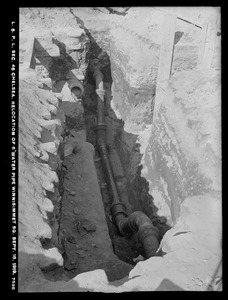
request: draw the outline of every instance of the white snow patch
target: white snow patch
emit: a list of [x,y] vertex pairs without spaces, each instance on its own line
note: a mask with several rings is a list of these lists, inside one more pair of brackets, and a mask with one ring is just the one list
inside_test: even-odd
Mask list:
[[163,156],[163,157],[166,161],[167,164],[166,164],[168,168],[174,167],[173,166],[173,162],[170,156],[166,155],[165,153]]
[[168,190],[167,189],[168,185],[167,184],[163,178],[163,177],[160,176],[160,182],[167,197],[169,197]]
[[158,209],[157,214],[159,216],[164,216],[167,220],[167,225],[168,223],[171,227],[172,225],[172,218],[170,208],[166,202],[162,194],[159,190],[155,189],[153,189],[152,194],[154,199],[153,202]]

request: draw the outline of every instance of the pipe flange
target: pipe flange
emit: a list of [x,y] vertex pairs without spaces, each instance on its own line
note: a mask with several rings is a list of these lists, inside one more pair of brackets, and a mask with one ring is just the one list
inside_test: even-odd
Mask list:
[[126,211],[126,205],[122,202],[118,201],[120,202],[115,202],[111,205],[110,209],[111,209],[116,206],[119,205],[123,206]]
[[114,220],[118,214],[122,214],[125,215],[126,219],[128,216],[128,215],[125,211],[121,210],[122,211],[119,211],[112,213]]
[[106,130],[107,125],[104,123],[98,123],[96,127],[94,129],[95,131],[102,130]]
[[126,215],[124,216],[128,217],[128,215],[126,211],[116,211],[118,212],[114,212],[113,215],[114,219],[118,214],[121,214],[119,213]]
[[114,218],[120,213],[124,214],[127,218],[128,216],[128,215],[126,211],[126,207],[124,203],[120,202],[116,202],[112,204],[110,208],[110,210]]
[[117,225],[119,231],[122,236],[130,237],[134,232],[134,230],[131,230],[131,232],[127,232],[123,230],[122,222],[123,224],[123,222],[127,222],[128,218],[127,217],[124,219],[120,220],[119,225],[118,223],[118,227]]

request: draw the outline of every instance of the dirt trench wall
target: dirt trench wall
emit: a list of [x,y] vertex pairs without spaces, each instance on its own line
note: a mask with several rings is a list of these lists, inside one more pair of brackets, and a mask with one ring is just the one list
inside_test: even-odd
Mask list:
[[170,224],[175,224],[180,214],[180,205],[186,198],[207,193],[221,192],[221,103],[220,86],[221,80],[219,71],[212,70],[194,71],[184,71],[176,74],[171,80],[163,101],[156,112],[151,129],[151,135],[145,153],[144,164],[145,168],[144,175],[150,183],[150,190],[154,197],[155,203],[168,218]]
[[[26,72],[20,73],[20,80],[19,87],[20,91],[19,124],[19,241],[19,267],[18,282],[20,290],[23,290],[26,281],[30,280],[34,276],[41,273],[40,268],[44,267],[52,263],[63,264],[62,257],[57,248],[53,245],[47,249],[42,246],[42,239],[56,240],[55,222],[53,219],[53,232],[49,222],[49,214],[53,213],[54,207],[53,202],[48,198],[48,193],[53,193],[59,181],[55,171],[60,163],[60,158],[57,153],[58,147],[61,141],[61,133],[63,129],[61,119],[50,119],[56,115],[59,108],[59,99],[52,93],[45,90],[41,90],[42,84],[36,76],[35,72],[30,69]],[[59,195],[55,195],[57,200]]]
[[[155,99],[154,93],[150,94],[151,88],[147,90],[138,89],[138,92],[130,86],[124,77],[121,67],[121,58],[118,64],[116,58],[113,63],[111,55],[113,80],[113,108],[117,115],[125,120],[125,140],[128,144],[130,156],[126,165],[127,177],[134,180],[138,164],[143,164],[142,175],[149,183],[149,190],[154,199],[154,203],[157,207],[159,215],[166,216],[169,225],[175,224],[180,212],[180,205],[187,197],[214,191],[221,191],[221,132],[220,125],[221,119],[220,70],[213,69],[200,71],[194,70],[183,70],[173,75],[163,101],[157,112],[153,114],[154,103]],[[133,139],[138,143],[140,154],[133,150]]]
[[[81,14],[84,24],[92,36],[103,50],[107,51],[110,57],[113,82],[113,99],[112,104],[115,111],[126,123],[131,117],[135,119],[134,108],[143,102],[150,102],[153,107],[153,98],[155,95],[159,60],[159,56],[163,35],[163,23],[168,13],[176,13],[174,9],[170,8],[171,11],[164,11],[158,7],[140,7],[136,8],[132,7],[128,12],[126,16],[109,15],[101,14],[97,17],[92,15]],[[172,66],[171,75],[184,70],[191,70],[196,69],[199,49],[202,36],[202,29],[189,23],[183,21],[177,18],[176,20]],[[220,69],[220,58],[219,54],[221,37],[217,37],[211,67],[215,69]],[[199,17],[195,12],[195,20],[202,26],[204,19]],[[204,15],[206,10],[199,10],[198,15]],[[185,17],[183,12],[177,16]],[[187,8],[185,13],[191,15]]]
[[[168,224],[175,225],[180,213],[180,205],[187,197],[221,190],[221,184],[220,119],[220,60],[221,38],[217,34],[213,57],[210,70],[197,71],[197,60],[202,30],[192,25],[177,19],[170,84],[166,93],[164,101],[156,114],[153,113],[155,103],[156,85],[160,46],[162,35],[162,25],[165,15],[152,8],[150,13],[142,8],[136,9],[132,8],[125,17],[113,22],[108,35],[99,34],[91,28],[91,32],[101,46],[109,53],[113,83],[112,88],[112,99],[111,106],[118,117],[125,121],[123,137],[126,145],[119,144],[120,150],[125,158],[125,169],[127,178],[133,182],[139,165],[142,164],[142,175],[149,183],[149,190],[154,199],[154,203],[157,207],[159,215],[165,216],[168,220]],[[128,149],[128,154],[124,155],[124,147]],[[143,19],[141,13],[145,13]],[[152,16],[151,21],[147,19]],[[139,151],[135,151],[137,146]]]

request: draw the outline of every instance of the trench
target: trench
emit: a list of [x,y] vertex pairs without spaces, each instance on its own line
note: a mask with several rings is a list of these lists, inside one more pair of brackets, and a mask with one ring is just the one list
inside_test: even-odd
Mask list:
[[[104,102],[104,111],[106,127],[106,138],[107,150],[113,171],[115,180],[121,200],[125,204],[128,215],[137,210],[144,212],[151,220],[159,232],[159,242],[170,227],[166,224],[166,220],[156,214],[157,210],[153,203],[153,198],[149,193],[149,185],[145,178],[141,176],[142,165],[139,163],[142,156],[139,149],[140,145],[137,142],[137,136],[131,135],[131,139],[134,144],[132,154],[124,138],[129,134],[124,131],[124,121],[117,117],[111,106],[112,97],[111,88],[112,84],[111,67],[109,56],[96,42],[92,35],[87,31],[90,42],[90,46],[86,56],[88,64],[84,85],[84,94],[77,103],[81,112],[72,117],[66,116],[64,130],[62,134],[63,141],[72,136],[72,129],[76,134],[76,138],[80,139],[76,152],[64,157],[64,141],[59,145],[58,154],[62,162],[56,170],[59,180],[54,193],[47,194],[54,204],[54,212],[49,214],[49,223],[53,232],[52,240],[46,239],[40,240],[43,247],[47,249],[56,246],[62,255],[64,260],[63,267],[54,264],[42,269],[45,278],[52,281],[61,280],[67,281],[80,273],[100,268],[104,268],[109,281],[119,280],[127,276],[132,268],[136,265],[138,256],[145,259],[145,252],[134,233],[130,238],[120,234],[111,214],[111,203],[106,176],[102,166],[101,159],[97,148],[95,128],[97,124],[97,103],[96,84],[89,63],[95,58],[99,60],[104,77],[103,81],[105,93]],[[71,59],[64,54],[59,58],[53,58],[49,67],[51,79],[55,81],[55,88],[57,92],[61,92],[61,87],[67,79],[67,73],[72,66]],[[135,155],[135,165],[131,167],[135,172],[134,178],[129,178],[125,171],[129,164],[129,155]],[[93,187],[97,179],[103,203],[96,206],[92,201],[96,195],[96,191]],[[104,226],[104,221],[107,226],[107,232],[97,235],[100,227]],[[80,94],[80,90],[76,87],[71,90],[76,97]],[[94,163],[90,163],[86,156],[90,157],[92,148]],[[109,235],[111,243],[111,250],[105,235]],[[94,171],[82,172],[84,167],[91,171],[94,165]],[[104,218],[98,218],[103,212]],[[164,255],[160,251],[157,255]]]

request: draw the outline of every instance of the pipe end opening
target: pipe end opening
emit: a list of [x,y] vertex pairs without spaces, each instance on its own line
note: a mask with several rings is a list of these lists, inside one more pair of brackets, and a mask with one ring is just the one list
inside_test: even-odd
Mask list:
[[82,94],[82,90],[78,87],[76,86],[71,88],[71,93],[75,95],[76,97],[80,97]]

